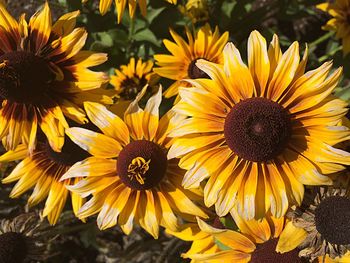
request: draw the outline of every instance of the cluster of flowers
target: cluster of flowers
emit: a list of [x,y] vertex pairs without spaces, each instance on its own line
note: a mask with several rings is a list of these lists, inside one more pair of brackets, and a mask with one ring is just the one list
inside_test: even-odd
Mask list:
[[[332,70],[332,62],[327,62],[316,69],[305,72],[308,57],[307,48],[300,59],[299,45],[296,41],[283,53],[276,34],[269,45],[259,32],[253,31],[248,38],[248,66],[244,63],[238,50],[232,43],[228,43],[228,33],[221,34],[207,25],[194,34],[187,30],[187,41],[171,30],[174,41],[164,40],[164,44],[171,54],[157,54],[154,58],[158,67],[153,68],[153,62],[131,59],[129,64],[121,67],[110,79],[105,73],[92,71],[88,67],[98,66],[107,60],[107,55],[82,50],[88,34],[83,28],[75,28],[78,12],[67,13],[52,24],[49,4],[45,5],[27,21],[24,15],[17,21],[0,4],[0,94],[2,101],[0,112],[0,137],[7,152],[0,157],[1,162],[20,161],[2,183],[16,182],[10,196],[16,198],[34,187],[28,202],[31,207],[46,199],[43,215],[52,224],[56,224],[70,194],[74,214],[83,221],[97,213],[97,225],[102,230],[119,225],[126,235],[130,233],[136,223],[157,239],[161,225],[170,234],[193,243],[191,248],[184,256],[196,262],[300,262],[317,259],[321,262],[350,262],[350,204],[346,166],[350,164],[350,154],[344,150],[350,137],[346,103],[332,95],[341,76],[342,68]],[[176,97],[173,107],[160,118],[159,108],[163,97]],[[164,92],[158,82],[160,77],[175,80]],[[116,1],[119,20],[127,1]],[[110,7],[111,1],[100,0],[100,7],[103,14]],[[130,15],[134,14],[136,1],[129,1]],[[142,12],[145,8],[145,1],[138,1]],[[113,90],[104,88],[109,82],[114,86]],[[336,8],[322,5],[322,9]],[[151,90],[152,94],[147,100],[146,95]],[[118,99],[113,105],[113,97]]]

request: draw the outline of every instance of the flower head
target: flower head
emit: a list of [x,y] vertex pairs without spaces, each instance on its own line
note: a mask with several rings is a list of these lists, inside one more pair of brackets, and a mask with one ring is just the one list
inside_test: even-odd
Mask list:
[[85,103],[85,109],[90,119],[104,134],[80,128],[71,128],[67,130],[68,136],[78,145],[94,156],[72,166],[62,179],[83,176],[87,177],[72,186],[67,186],[70,190],[84,197],[92,196],[90,200],[84,204],[78,213],[79,218],[85,218],[98,212],[97,223],[100,229],[106,229],[117,224],[121,226],[124,232],[128,234],[132,231],[134,222],[138,224],[157,239],[160,225],[176,231],[178,227],[178,216],[196,216],[207,217],[202,209],[190,200],[200,200],[200,190],[190,191],[181,188],[181,180],[185,171],[178,167],[177,159],[168,160],[166,155],[172,141],[167,137],[169,129],[181,122],[183,118],[170,113],[166,114],[159,121],[159,106],[161,102],[161,88],[148,101],[143,111],[137,104],[146,91],[146,86],[127,109],[123,120],[110,112],[103,106],[97,103]]
[[223,58],[222,51],[228,39],[228,31],[221,35],[220,34],[217,27],[213,33],[208,24],[204,26],[193,36],[187,27],[186,30],[186,34],[188,39],[188,43],[174,31],[170,28],[170,32],[175,42],[175,43],[168,40],[164,40],[164,44],[171,54],[172,55],[160,54],[154,55],[156,63],[159,67],[153,70],[160,76],[176,81],[164,92],[165,97],[171,97],[178,94],[178,87],[187,83],[180,81],[184,79],[195,79],[208,77],[207,74],[196,66],[196,62],[200,59],[221,64],[223,63]]
[[209,13],[207,0],[188,0],[185,6],[180,5],[179,8],[182,13],[192,20],[192,23],[196,23],[206,21],[209,19]]
[[59,18],[56,23],[52,24],[50,10],[47,2],[43,8],[32,16],[28,24],[23,14],[17,23],[1,4],[0,7],[0,94],[2,105],[0,111],[0,137],[8,150],[15,150],[19,143],[22,142],[29,145],[30,151],[34,150],[37,131],[39,126],[46,136],[52,148],[59,152],[64,142],[64,128],[68,127],[65,116],[82,124],[86,121],[85,112],[80,108],[83,100],[111,102],[98,88],[109,81],[104,73],[91,71],[87,68],[98,65],[106,60],[106,55],[81,50],[85,43],[88,33],[82,28],[74,29],[79,12],[68,13]]
[[[2,183],[8,183],[17,182],[10,193],[10,197],[17,198],[30,189],[34,188],[32,193],[28,200],[28,204],[32,206],[36,205],[46,199],[43,214],[44,217],[48,216],[48,220],[52,225],[56,224],[63,209],[66,203],[69,193],[65,186],[76,183],[79,179],[68,179],[60,182],[61,177],[65,174],[72,165],[87,158],[91,155],[75,144],[67,137],[63,146],[61,152],[56,152],[51,148],[49,143],[44,139],[40,139],[35,150],[30,155],[26,145],[20,144],[15,150],[7,152],[0,157],[1,162],[7,161],[22,160],[4,180],[3,178]],[[71,199],[73,210],[75,215],[83,203],[83,199],[78,195],[71,193]]]
[[323,3],[316,6],[323,11],[327,12],[332,17],[323,28],[325,30],[332,31],[336,31],[336,37],[342,39],[343,51],[344,55],[348,54],[350,51],[350,0],[336,0],[331,3]]
[[118,97],[118,101],[110,108],[112,112],[117,113],[118,116],[123,116],[124,112],[131,102],[135,99],[137,95],[144,87],[146,84],[151,89],[155,88],[159,78],[153,71],[153,62],[150,60],[144,62],[139,58],[136,63],[135,58],[131,58],[128,64],[120,66],[120,68],[115,70],[115,75],[112,75],[110,82],[114,88]]
[[47,256],[44,254],[45,250],[45,235],[47,228],[45,225],[35,213],[31,213],[27,214],[22,214],[12,219],[2,219],[0,222],[0,262],[5,263],[18,263],[44,260]]
[[302,243],[298,245],[301,249],[300,255],[310,257],[312,260],[316,258],[330,258],[329,260],[339,258],[343,259],[348,256],[350,248],[350,229],[349,225],[350,215],[350,199],[346,189],[329,187],[328,188],[322,187],[317,189],[315,194],[307,197],[304,201],[301,207],[295,207],[291,213],[291,218],[294,226],[305,231],[307,235],[305,239]]
[[298,43],[294,42],[286,52],[282,54],[277,37],[275,35],[267,51],[266,40],[255,30],[250,36],[248,42],[248,67],[243,63],[239,51],[232,43],[228,43],[224,50],[224,64],[222,65],[203,60],[196,61],[196,66],[211,78],[187,79],[192,88],[181,88],[179,93],[181,100],[174,107],[174,111],[187,117],[181,124],[171,131],[169,136],[176,138],[168,153],[168,158],[180,157],[180,167],[187,170],[183,182],[184,188],[198,187],[202,181],[208,178],[204,190],[204,201],[208,207],[215,204],[216,212],[219,216],[223,216],[233,209],[237,209],[240,215],[247,219],[263,217],[269,209],[275,217],[283,216],[291,204],[301,204],[304,193],[304,185],[317,185],[332,184],[331,178],[327,175],[344,169],[350,162],[350,154],[333,146],[349,138],[350,133],[347,127],[338,125],[347,111],[345,102],[330,96],[336,86],[342,71],[341,67],[330,74],[332,64],[328,61],[315,70],[305,72],[307,54],[300,60]]

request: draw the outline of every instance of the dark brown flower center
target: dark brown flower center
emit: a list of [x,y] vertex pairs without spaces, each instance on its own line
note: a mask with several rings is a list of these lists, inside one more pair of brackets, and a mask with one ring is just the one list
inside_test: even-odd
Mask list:
[[40,103],[44,96],[43,96],[48,88],[48,84],[53,80],[54,76],[50,70],[46,61],[42,58],[30,52],[20,51],[16,51],[7,53],[0,56],[0,97],[9,100],[20,103]]
[[0,237],[0,262],[5,263],[19,263],[23,262],[26,257],[27,253],[27,247],[25,238],[22,234],[14,232],[6,232],[8,233],[1,234]]
[[246,160],[257,162],[261,162],[270,160],[274,158],[283,151],[289,139],[291,130],[290,119],[289,115],[285,109],[277,103],[265,98],[250,98],[240,102],[233,107],[225,119],[224,129],[224,133],[227,144],[238,156]]
[[316,229],[321,235],[324,239],[332,244],[341,245],[350,245],[350,199],[346,197],[342,196],[330,196],[320,202],[315,211],[315,215]]
[[165,175],[167,168],[167,157],[165,151],[158,145],[150,141],[144,140],[130,142],[120,153],[117,162],[117,172],[122,182],[132,189],[141,190],[151,189],[159,184]]
[[127,100],[133,100],[135,99],[137,95],[147,83],[147,81],[145,77],[140,78],[142,79],[135,77],[131,78],[128,78],[124,80],[121,84],[121,87],[123,90],[120,94],[121,97]]
[[251,256],[251,263],[300,263],[307,262],[298,256],[299,250],[297,249],[281,254],[281,253],[276,252],[276,248],[278,241],[278,239],[271,239],[266,242],[258,245],[257,246],[257,247]]
[[191,78],[189,79],[206,78],[210,78],[207,74],[196,66],[196,63],[200,58],[193,60],[188,67],[188,76]]

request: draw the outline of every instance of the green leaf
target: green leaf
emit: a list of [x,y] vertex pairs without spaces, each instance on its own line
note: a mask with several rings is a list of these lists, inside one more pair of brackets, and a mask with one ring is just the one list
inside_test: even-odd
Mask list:
[[147,28],[144,29],[139,31],[133,36],[133,39],[138,42],[148,42],[153,44],[157,46],[160,46],[160,40],[158,40],[152,31]]
[[220,217],[220,219],[219,219],[222,224],[228,229],[237,230],[238,228],[233,219],[229,216],[225,217]]
[[165,8],[166,7],[162,7],[157,9],[150,9],[152,10],[148,11],[147,16],[147,21],[151,24],[155,18],[157,18]]

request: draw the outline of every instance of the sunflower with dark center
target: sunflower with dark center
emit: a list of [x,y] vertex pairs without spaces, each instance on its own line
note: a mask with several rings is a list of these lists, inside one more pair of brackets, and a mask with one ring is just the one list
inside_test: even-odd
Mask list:
[[198,218],[198,224],[201,232],[211,236],[210,244],[217,244],[216,250],[207,244],[207,248],[200,251],[194,248],[186,253],[186,257],[190,258],[196,262],[221,262],[244,263],[250,262],[253,263],[300,263],[307,262],[304,258],[300,258],[298,254],[300,252],[296,245],[306,236],[302,230],[294,231],[294,235],[288,242],[284,242],[282,235],[295,229],[291,222],[286,222],[284,217],[279,218],[275,218],[268,214],[262,220],[243,220],[236,212],[232,212],[232,216],[240,232],[227,229],[222,229],[216,228]]
[[64,128],[68,127],[65,116],[80,123],[87,121],[84,111],[80,108],[83,100],[97,101],[111,103],[111,99],[103,94],[103,89],[99,88],[107,83],[108,79],[104,73],[90,71],[89,67],[100,65],[107,59],[105,54],[94,53],[90,51],[81,51],[85,43],[87,36],[85,29],[81,28],[74,29],[79,11],[68,13],[59,18],[56,23],[52,24],[49,6],[47,1],[43,8],[32,16],[28,24],[23,14],[17,23],[0,3],[0,96],[2,103],[0,111],[0,138],[7,150],[15,150],[19,143],[26,143],[32,152],[35,147],[36,136],[39,125],[46,136],[52,148],[59,152],[64,142]]
[[118,224],[127,235],[132,231],[134,223],[138,224],[154,237],[158,237],[160,225],[175,231],[178,230],[179,217],[183,215],[187,218],[193,216],[207,217],[206,213],[198,206],[196,201],[201,199],[201,190],[186,190],[181,187],[181,181],[185,171],[179,168],[177,159],[167,159],[167,152],[172,142],[167,136],[170,129],[183,121],[182,117],[169,112],[159,119],[159,108],[162,96],[161,87],[148,101],[143,111],[138,104],[148,88],[144,87],[142,91],[129,106],[125,113],[123,120],[98,103],[85,102],[85,109],[89,118],[103,133],[98,133],[85,129],[72,127],[67,130],[67,134],[74,142],[87,151],[93,156],[73,166],[62,178],[64,180],[81,176],[87,176],[75,185],[66,186],[69,190],[84,197],[91,196],[90,200],[86,202],[78,212],[78,216],[82,219],[98,213],[97,222],[100,229],[105,229]]
[[177,95],[180,86],[191,86],[181,80],[188,79],[208,78],[207,74],[199,68],[196,65],[197,60],[202,59],[216,63],[223,64],[223,56],[222,51],[228,40],[229,35],[227,31],[221,35],[216,27],[213,33],[208,23],[202,27],[193,35],[187,27],[186,30],[186,34],[188,41],[187,42],[179,35],[170,28],[170,33],[175,42],[175,43],[168,40],[163,41],[165,46],[172,55],[162,54],[153,55],[156,63],[159,67],[154,69],[155,72],[162,77],[174,80],[176,81],[164,92],[164,96],[168,98]]
[[328,23],[321,28],[328,31],[336,31],[336,38],[342,40],[342,46],[344,55],[347,55],[350,51],[350,30],[349,32],[350,26],[350,0],[336,0],[334,1],[328,2],[317,5],[316,7],[321,10],[328,13],[332,18],[327,22]]
[[123,116],[126,109],[129,105],[136,97],[138,93],[142,90],[145,85],[148,85],[150,90],[156,87],[159,79],[159,76],[153,72],[153,63],[150,59],[144,62],[139,58],[136,63],[135,58],[131,58],[127,65],[122,65],[119,69],[115,69],[115,75],[111,75],[110,80],[110,84],[114,87],[118,100],[115,104],[111,106],[110,110],[115,113],[119,116]]
[[[67,172],[72,165],[87,158],[91,155],[75,144],[66,136],[61,152],[55,152],[50,145],[45,139],[39,140],[35,150],[30,154],[26,145],[21,143],[14,151],[9,151],[0,157],[0,162],[8,162],[18,160],[22,160],[7,177],[2,180],[2,183],[10,183],[18,181],[14,186],[10,194],[10,198],[17,198],[30,189],[34,188],[32,193],[28,200],[28,205],[33,206],[45,200],[45,206],[43,212],[43,216],[48,218],[48,220],[53,226],[58,221],[59,217],[65,206],[69,193],[65,186],[73,184],[80,180],[77,178],[60,181],[61,177]],[[83,203],[83,199],[75,193],[71,193],[71,199],[73,211],[76,215]]]
[[[294,226],[299,229],[303,230],[307,234],[305,239],[298,245],[301,250],[300,255],[308,257],[312,259],[319,258],[322,263],[324,258],[339,259],[339,262],[347,262],[350,258],[350,228],[349,224],[350,218],[350,198],[347,190],[340,188],[323,187],[316,189],[316,193],[305,199],[301,207],[294,208],[290,215]],[[290,235],[294,235],[291,231]]]
[[45,234],[48,229],[37,214],[33,213],[22,214],[12,219],[4,219],[0,221],[0,263],[9,263],[36,262],[45,260],[48,256],[45,253],[45,247],[47,240],[45,240]]
[[187,118],[170,132],[169,136],[175,139],[168,153],[168,158],[180,158],[180,167],[187,170],[182,183],[185,189],[196,188],[205,180],[204,200],[207,207],[214,205],[218,216],[223,217],[233,209],[237,209],[240,215],[246,219],[262,218],[269,209],[274,217],[282,217],[289,207],[294,204],[300,205],[304,195],[304,185],[332,185],[332,180],[328,175],[345,169],[345,165],[350,165],[350,154],[333,146],[346,140],[350,134],[348,127],[338,125],[347,111],[347,103],[339,99],[335,99],[331,95],[341,75],[342,68],[334,70],[331,74],[332,62],[326,62],[317,69],[305,72],[307,49],[302,58],[299,57],[299,45],[295,41],[283,55],[279,46],[278,36],[274,36],[268,50],[266,41],[257,31],[253,31],[248,40],[248,66],[244,64],[236,47],[231,42],[226,45],[223,52],[224,61],[223,66],[203,59],[196,62],[196,66],[211,78],[190,79],[186,80],[192,88],[180,88],[180,100],[172,109]]

